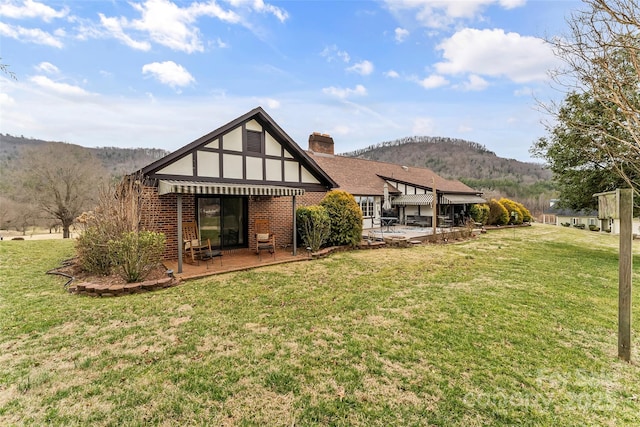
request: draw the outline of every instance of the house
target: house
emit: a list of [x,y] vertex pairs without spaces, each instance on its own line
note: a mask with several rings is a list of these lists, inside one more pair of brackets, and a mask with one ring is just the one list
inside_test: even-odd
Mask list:
[[590,226],[600,227],[600,222],[598,219],[598,211],[585,209],[583,210],[576,210],[560,208],[554,205],[554,206],[544,212],[543,219],[543,223],[549,223],[557,225],[570,224],[571,226],[587,228]]
[[[470,204],[486,203],[480,193],[459,181],[444,179],[429,169],[406,166],[357,158],[334,155],[334,141],[329,135],[314,133],[309,138],[309,147],[307,154],[344,190],[354,195],[363,212],[363,229],[371,228],[379,226],[381,217],[386,216],[397,217],[400,223],[432,227],[434,215],[434,190],[436,194],[436,205],[438,226],[446,224],[462,225],[468,215]],[[389,195],[389,205],[383,210],[385,185]]]
[[210,239],[212,246],[225,249],[255,246],[254,224],[257,219],[269,219],[272,232],[277,236],[276,246],[293,245],[295,252],[295,204],[317,204],[329,190],[339,185],[282,130],[262,108],[259,107],[139,170],[147,197],[143,221],[166,235],[167,243],[164,254],[165,259],[179,259],[179,269],[182,264],[182,253],[179,249],[182,223],[196,221],[203,239]]
[[302,150],[262,108],[258,107],[138,171],[146,196],[143,221],[166,235],[167,243],[164,254],[165,259],[178,259],[179,271],[182,265],[182,254],[178,242],[183,241],[181,223],[195,222],[203,239],[209,239],[213,247],[220,249],[251,247],[255,245],[254,225],[258,219],[268,219],[278,247],[291,246],[296,252],[295,212],[297,205],[317,205],[330,189],[340,188],[353,194],[363,210],[366,229],[375,226],[383,214],[385,184],[389,195],[387,200],[389,211],[407,224],[411,219],[420,225],[433,225],[435,192],[438,218],[452,223],[465,217],[470,203],[485,203],[479,193],[458,181],[443,179],[428,169],[409,167],[360,159],[335,156],[332,137],[315,133],[309,137],[309,151]]

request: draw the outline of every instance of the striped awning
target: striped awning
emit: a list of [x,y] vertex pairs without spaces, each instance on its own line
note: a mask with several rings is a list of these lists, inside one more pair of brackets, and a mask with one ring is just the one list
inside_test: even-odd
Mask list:
[[430,194],[415,194],[401,195],[391,200],[391,205],[432,205],[433,201],[433,194],[429,193]]
[[158,194],[162,195],[171,193],[192,194],[219,195],[266,196],[292,196],[303,195],[305,190],[301,188],[278,186],[264,185],[216,183],[207,182],[170,180],[159,180]]
[[462,194],[444,194],[442,197],[442,204],[480,204],[487,203],[487,201],[481,197],[476,195]]

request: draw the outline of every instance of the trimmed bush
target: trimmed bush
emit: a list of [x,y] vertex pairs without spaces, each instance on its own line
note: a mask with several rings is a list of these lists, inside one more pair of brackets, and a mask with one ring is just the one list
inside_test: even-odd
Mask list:
[[585,227],[585,224],[575,224],[572,226],[576,227],[574,228],[585,229],[586,225]]
[[524,205],[519,202],[513,201],[520,210],[523,216],[522,219],[523,222],[528,222],[526,223],[532,222],[533,218],[530,212]]
[[301,238],[304,245],[314,251],[318,251],[328,239],[331,231],[331,220],[327,211],[323,206],[315,205],[310,206],[301,207],[296,210],[296,215],[297,231]]
[[108,243],[110,257],[113,265],[119,270],[119,274],[129,283],[142,281],[160,262],[165,243],[165,234],[148,231],[123,233],[118,240],[110,240]]
[[488,204],[475,204],[470,207],[469,213],[474,222],[481,223],[484,225],[487,223],[489,216],[490,209]]
[[509,217],[508,222],[510,224],[514,224],[518,225],[523,223],[524,214],[516,202],[506,198],[502,198],[498,201],[506,208]]
[[569,227],[572,225],[568,222],[564,223],[562,223],[560,224],[564,227]]
[[328,192],[320,203],[326,210],[331,222],[331,231],[328,240],[328,244],[337,246],[344,245],[356,246],[362,240],[362,211],[352,195],[342,190],[333,190]]
[[590,224],[589,226],[589,230],[592,231],[600,231],[600,228],[597,226],[593,224]]
[[505,207],[496,199],[492,199],[489,203],[489,211],[488,224],[493,225],[506,225],[509,220],[509,213]]

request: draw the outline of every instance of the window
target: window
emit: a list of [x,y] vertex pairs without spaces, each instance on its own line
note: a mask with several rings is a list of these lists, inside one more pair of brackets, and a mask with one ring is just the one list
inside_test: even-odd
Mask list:
[[257,153],[262,153],[262,133],[253,131],[247,131],[247,151]]
[[371,196],[356,196],[355,199],[359,205],[362,211],[363,217],[374,217],[374,198]]

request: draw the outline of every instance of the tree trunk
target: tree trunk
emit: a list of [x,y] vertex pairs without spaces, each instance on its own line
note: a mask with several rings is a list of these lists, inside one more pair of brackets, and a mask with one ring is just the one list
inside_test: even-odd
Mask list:
[[70,228],[73,223],[73,220],[62,220],[63,238],[64,239],[70,238]]

